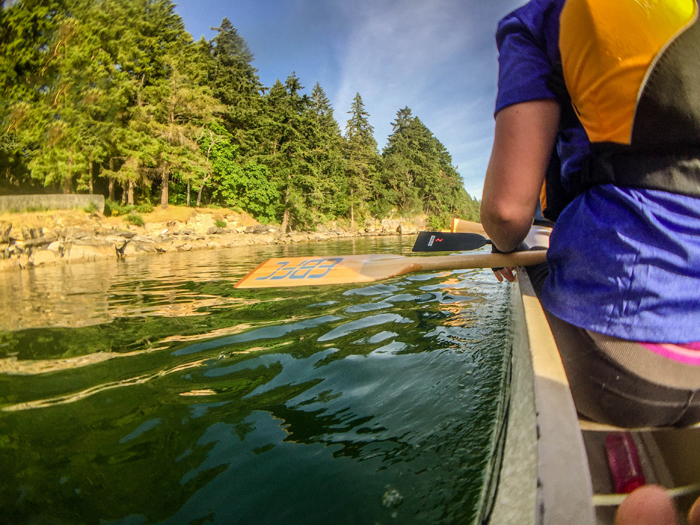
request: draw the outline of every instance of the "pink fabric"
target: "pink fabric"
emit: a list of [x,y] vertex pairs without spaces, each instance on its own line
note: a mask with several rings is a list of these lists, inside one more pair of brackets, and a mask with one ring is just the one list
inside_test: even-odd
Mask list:
[[644,347],[653,352],[666,358],[689,365],[696,366],[700,366],[700,342],[694,342],[692,343],[675,344],[659,343],[639,343]]

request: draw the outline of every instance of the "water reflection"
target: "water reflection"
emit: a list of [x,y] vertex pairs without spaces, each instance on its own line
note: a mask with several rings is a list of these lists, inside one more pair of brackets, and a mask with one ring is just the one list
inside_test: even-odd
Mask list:
[[0,331],[45,327],[84,327],[107,322],[120,317],[151,315],[172,317],[204,315],[213,307],[224,308],[230,305],[245,306],[255,301],[233,295],[225,296],[217,288],[212,294],[206,284],[224,281],[234,283],[264,259],[274,257],[334,254],[346,255],[366,253],[368,249],[378,253],[396,253],[409,252],[414,238],[356,238],[343,241],[294,245],[238,247],[233,249],[162,254],[138,257],[120,262],[109,260],[88,263],[45,267],[18,272],[0,272],[0,312]]
[[[0,506],[9,522],[118,523],[251,523],[262,524],[469,523],[476,515],[505,363],[506,292],[488,272],[476,271],[413,275],[369,286],[239,291],[232,284],[260,259],[277,255],[272,247],[263,253],[200,252],[132,261],[130,265],[89,270],[93,282],[77,300],[103,310],[84,324],[69,324],[80,317],[69,305],[60,305],[35,328],[0,331],[0,445],[0,469],[16,474],[0,481]],[[12,292],[26,304],[51,296],[55,279],[66,267],[34,276],[30,287]],[[357,244],[314,246],[322,255],[360,250]],[[365,251],[402,250],[391,238]],[[181,315],[168,315],[172,306],[186,307]]]

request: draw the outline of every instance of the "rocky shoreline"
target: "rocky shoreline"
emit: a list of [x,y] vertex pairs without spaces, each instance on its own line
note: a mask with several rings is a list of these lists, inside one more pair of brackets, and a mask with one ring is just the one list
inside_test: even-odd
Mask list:
[[124,221],[124,217],[105,217],[100,214],[74,210],[0,216],[0,271],[11,271],[49,265],[135,257],[140,255],[242,246],[315,242],[350,237],[407,234],[416,234],[422,225],[402,219],[367,222],[362,229],[345,229],[334,223],[319,226],[316,232],[298,232],[282,233],[278,227],[261,225],[245,214],[225,211],[200,211],[190,209],[182,219],[159,220],[156,213],[153,218],[145,217],[145,226],[136,226]]

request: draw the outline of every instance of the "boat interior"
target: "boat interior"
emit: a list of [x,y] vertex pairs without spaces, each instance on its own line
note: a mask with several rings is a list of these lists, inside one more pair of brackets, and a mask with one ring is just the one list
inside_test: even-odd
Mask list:
[[494,448],[497,452],[491,470],[491,482],[484,491],[481,522],[499,525],[521,524],[573,525],[612,524],[617,507],[627,495],[615,493],[606,452],[606,437],[613,432],[630,432],[647,483],[664,486],[674,499],[679,510],[681,525],[685,523],[688,510],[700,493],[700,424],[687,428],[654,428],[622,429],[580,419],[576,411],[558,349],[543,310],[525,271],[519,271],[511,294],[512,310],[512,351],[508,393],[504,414],[504,428],[496,434]]

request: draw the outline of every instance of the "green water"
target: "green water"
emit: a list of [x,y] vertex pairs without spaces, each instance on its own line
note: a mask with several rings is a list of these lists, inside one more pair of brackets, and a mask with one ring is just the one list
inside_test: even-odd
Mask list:
[[413,238],[391,237],[303,245],[181,253],[0,274],[0,524],[354,524],[471,523],[477,515],[503,378],[507,317],[507,291],[487,269],[410,275],[375,284],[266,290],[234,290],[234,283],[263,259],[274,256],[368,253],[409,253]]

